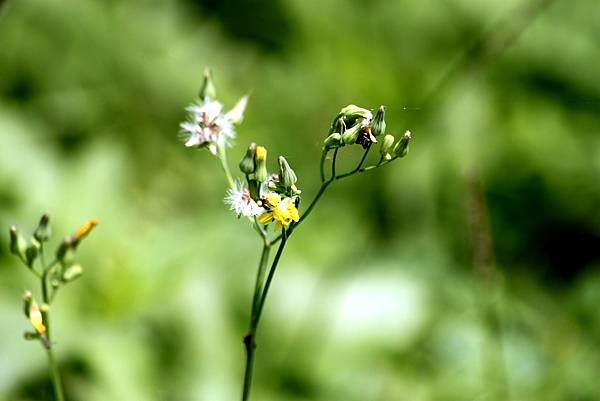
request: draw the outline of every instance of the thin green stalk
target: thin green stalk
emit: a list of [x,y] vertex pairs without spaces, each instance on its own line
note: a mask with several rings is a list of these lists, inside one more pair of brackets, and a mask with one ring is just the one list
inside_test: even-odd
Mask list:
[[320,171],[321,183],[325,182],[324,162],[329,151],[328,149],[323,149],[323,150],[320,161]]
[[50,347],[46,349],[50,371],[51,378],[53,385],[55,397],[55,401],[63,401],[65,400],[63,391],[62,384],[58,368],[55,359],[52,348]]
[[282,253],[286,242],[285,229],[282,229],[282,240],[278,248],[277,252],[273,261],[263,290],[261,287],[262,279],[264,276],[264,272],[268,258],[268,253],[270,246],[266,245],[264,246],[257,276],[257,284],[255,288],[255,302],[253,302],[253,308],[249,331],[244,338],[244,343],[246,351],[246,360],[243,389],[242,401],[246,401],[249,399],[253,373],[254,360],[256,345],[256,333],[266,298],[269,289]]
[[262,291],[262,287],[263,283],[270,251],[270,245],[264,244],[258,269],[257,274],[253,299],[251,313],[251,319],[250,328],[252,327],[252,323],[255,318],[256,311],[260,300],[260,296]]
[[336,181],[337,180],[351,176],[355,174],[360,173],[366,172],[383,166],[397,159],[398,157],[396,156],[389,160],[384,161],[375,165],[367,166],[369,167],[360,168],[357,170],[353,170],[347,173],[341,174],[335,177]]
[[322,184],[318,192],[315,197],[311,202],[306,210],[302,215],[299,220],[298,223],[296,223],[294,227],[297,227],[300,223],[306,219],[318,202],[328,187],[333,181],[334,179],[332,178]]
[[[64,401],[65,399],[60,375],[53,352],[51,340],[50,312],[49,310],[44,313],[45,319],[44,323],[46,327],[45,339],[43,342],[48,358],[50,374],[55,396],[55,401]],[[55,260],[46,266],[45,260],[43,244],[40,248],[40,260],[42,264],[43,273],[40,277],[43,303],[49,306],[55,294],[55,290],[51,295],[48,283],[48,274],[57,261]]]
[[334,180],[336,176],[336,169],[337,157],[339,149],[340,148],[336,148],[334,152],[332,161],[331,170],[331,176],[330,180]]
[[360,169],[364,163],[370,150],[371,150],[372,144],[369,144],[362,157],[354,171],[356,171],[360,170]]
[[233,180],[231,172],[230,172],[227,160],[226,150],[225,146],[219,146],[218,149],[218,157],[221,163],[221,166],[226,176],[230,188],[234,188],[234,180]]
[[261,296],[256,312],[256,313],[254,326],[255,330],[258,325],[264,306],[268,293],[269,289],[275,273],[277,267],[288,237],[285,228],[282,228],[282,238],[273,261],[266,281]]

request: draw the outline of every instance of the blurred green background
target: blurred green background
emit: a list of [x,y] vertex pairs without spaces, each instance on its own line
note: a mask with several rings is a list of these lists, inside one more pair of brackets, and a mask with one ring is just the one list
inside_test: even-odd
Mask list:
[[[252,93],[230,162],[234,168],[250,140],[266,145],[272,159],[283,153],[296,170],[305,200],[317,192],[320,147],[334,113],[349,102],[371,108],[387,104],[388,132],[399,134],[410,128],[414,137],[408,157],[373,173],[336,183],[288,246],[274,284],[259,335],[253,400],[306,400],[550,400],[600,400],[600,89],[599,4],[597,0],[440,0],[436,1],[236,0],[126,1],[4,0],[0,13],[0,227],[7,228],[0,240],[0,400],[52,400],[45,356],[40,346],[21,339],[29,325],[21,311],[21,293],[36,282],[7,250],[8,226],[14,223],[30,234],[44,211],[52,213],[55,242],[92,216],[102,222],[78,252],[86,271],[84,277],[61,291],[54,306],[54,338],[69,400],[238,400],[245,357],[241,339],[245,333],[260,243],[248,224],[235,219],[222,202],[226,186],[216,160],[207,152],[187,149],[177,140],[178,124],[185,119],[184,107],[195,98],[204,66],[212,66],[220,99],[230,108],[241,94]],[[357,155],[351,152],[343,157],[348,166]]]

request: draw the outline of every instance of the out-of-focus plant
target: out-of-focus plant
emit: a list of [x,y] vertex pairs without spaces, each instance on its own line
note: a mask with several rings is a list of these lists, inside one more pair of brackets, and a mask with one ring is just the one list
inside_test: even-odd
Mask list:
[[44,213],[29,242],[20,234],[16,226],[11,226],[9,230],[10,238],[10,250],[12,254],[16,255],[27,268],[39,281],[42,302],[39,306],[30,289],[25,292],[23,298],[23,307],[25,315],[33,327],[33,331],[26,331],[23,337],[27,340],[39,341],[47,353],[50,372],[56,401],[61,401],[65,399],[61,380],[54,353],[50,327],[50,319],[51,305],[61,287],[80,277],[83,273],[83,267],[75,261],[76,252],[79,245],[98,223],[96,219],[92,219],[85,223],[73,234],[64,238],[57,248],[51,261],[47,263],[45,255],[45,245],[51,236],[50,217]]
[[[270,173],[267,166],[267,149],[254,143],[250,144],[238,167],[246,179],[235,181],[228,166],[227,151],[235,137],[234,125],[241,124],[248,97],[244,95],[230,111],[223,113],[223,106],[216,98],[215,88],[209,69],[204,71],[204,80],[199,93],[199,100],[185,109],[189,112],[189,120],[181,124],[181,135],[186,147],[208,150],[219,159],[229,185],[225,202],[235,214],[248,220],[262,241],[262,251],[257,271],[248,331],[243,340],[246,353],[246,361],[242,397],[242,401],[249,400],[256,344],[257,331],[269,290],[285,246],[293,233],[310,214],[326,190],[334,181],[379,168],[405,156],[408,152],[411,133],[407,130],[397,141],[392,135],[386,134],[385,107],[380,105],[374,116],[372,111],[355,105],[349,105],[341,109],[335,117],[323,144],[319,170],[321,186],[304,211],[300,214],[301,191],[297,186],[297,175],[283,155],[278,157],[278,173]],[[364,151],[356,166],[349,171],[340,173],[337,167],[338,159],[344,148],[354,145],[361,145]],[[365,166],[369,152],[379,142],[379,155],[376,163]],[[269,268],[270,250],[278,243],[277,249]],[[269,233],[269,225],[274,227]]]

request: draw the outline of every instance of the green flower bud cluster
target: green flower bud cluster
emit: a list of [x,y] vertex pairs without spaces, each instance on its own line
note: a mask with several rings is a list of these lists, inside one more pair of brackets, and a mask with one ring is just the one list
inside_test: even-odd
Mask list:
[[42,217],[29,242],[23,238],[16,226],[11,226],[9,230],[10,242],[10,251],[20,259],[26,267],[39,276],[43,276],[48,280],[52,287],[56,289],[62,285],[72,281],[82,275],[83,271],[81,265],[75,263],[75,255],[77,247],[80,243],[98,223],[95,219],[90,220],[81,227],[72,235],[65,237],[56,249],[55,254],[55,260],[48,265],[43,265],[44,260],[40,269],[36,268],[35,262],[39,260],[43,252],[44,244],[49,241],[51,233],[50,222],[50,218],[48,214],[44,214]]
[[409,148],[409,143],[411,139],[411,131],[406,131],[400,139],[395,143],[395,138],[391,135],[385,135],[381,143],[380,149],[380,153],[382,160],[388,161],[395,157],[401,158],[405,156],[408,152]]
[[[398,140],[392,135],[386,133],[385,108],[382,104],[374,114],[369,110],[352,104],[341,109],[336,116],[329,131],[329,135],[323,141],[323,153],[321,161],[321,181],[325,181],[324,163],[330,150],[336,150],[335,154],[337,157],[337,149],[349,145],[358,144],[362,146],[365,152],[357,167],[352,172],[341,174],[341,177],[346,177],[360,171],[364,171],[363,164],[367,159],[367,155],[372,145],[378,142],[380,158],[378,163],[375,167],[406,155],[408,151],[411,134],[409,130]],[[374,168],[369,166],[368,170]]]
[[[94,218],[83,225],[72,235],[65,237],[56,249],[54,260],[47,265],[44,256],[44,247],[51,237],[50,217],[48,214],[43,214],[30,240],[26,241],[14,225],[9,228],[10,244],[10,251],[20,259],[23,263],[40,280],[43,302],[39,307],[31,291],[25,291],[23,298],[23,312],[35,330],[24,333],[24,339],[29,340],[39,340],[45,348],[50,349],[51,345],[49,334],[49,322],[50,304],[61,286],[78,278],[83,274],[83,268],[75,262],[75,253],[78,246],[81,242],[92,230],[98,223]],[[40,267],[36,269],[36,261],[40,261]]]
[[329,135],[324,141],[324,149],[327,150],[341,147],[348,145],[359,144],[365,149],[369,148],[372,144],[377,143],[377,137],[385,133],[386,124],[384,119],[385,111],[384,106],[380,106],[374,117],[370,110],[351,104],[341,109],[334,120],[331,127]]
[[251,143],[239,164],[240,171],[246,175],[251,198],[255,200],[259,200],[262,192],[266,190],[278,193],[287,196],[295,196],[301,193],[296,186],[297,178],[296,174],[287,161],[283,156],[279,156],[278,160],[279,170],[279,174],[269,174],[267,167],[267,150],[262,146],[258,146],[254,143]]

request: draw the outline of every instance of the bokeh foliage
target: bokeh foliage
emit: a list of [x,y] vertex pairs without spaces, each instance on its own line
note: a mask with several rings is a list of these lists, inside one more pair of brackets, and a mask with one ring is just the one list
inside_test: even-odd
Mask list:
[[[51,211],[57,236],[93,216],[102,223],[80,255],[87,274],[59,296],[54,314],[56,347],[70,400],[233,400],[239,396],[243,361],[241,337],[245,329],[259,244],[248,226],[232,217],[222,203],[225,184],[211,155],[186,149],[175,139],[184,106],[195,97],[204,65],[213,67],[220,98],[230,107],[241,94],[252,93],[245,120],[231,155],[233,166],[250,140],[268,146],[271,157],[284,153],[298,174],[303,194],[310,197],[318,186],[319,147],[334,113],[348,102],[370,107],[387,104],[388,129],[397,135],[410,128],[415,136],[408,158],[381,171],[336,184],[289,246],[268,303],[257,356],[255,398],[262,400],[594,400],[600,398],[600,314],[600,212],[600,93],[597,0],[482,1],[472,0],[419,1],[253,0],[122,1],[26,0],[4,2],[0,12],[0,228],[13,223],[31,231],[42,212]],[[7,235],[0,237],[0,400],[50,400],[51,394],[43,353],[20,338],[28,324],[20,312],[20,292],[32,285],[27,274],[7,252]]]

